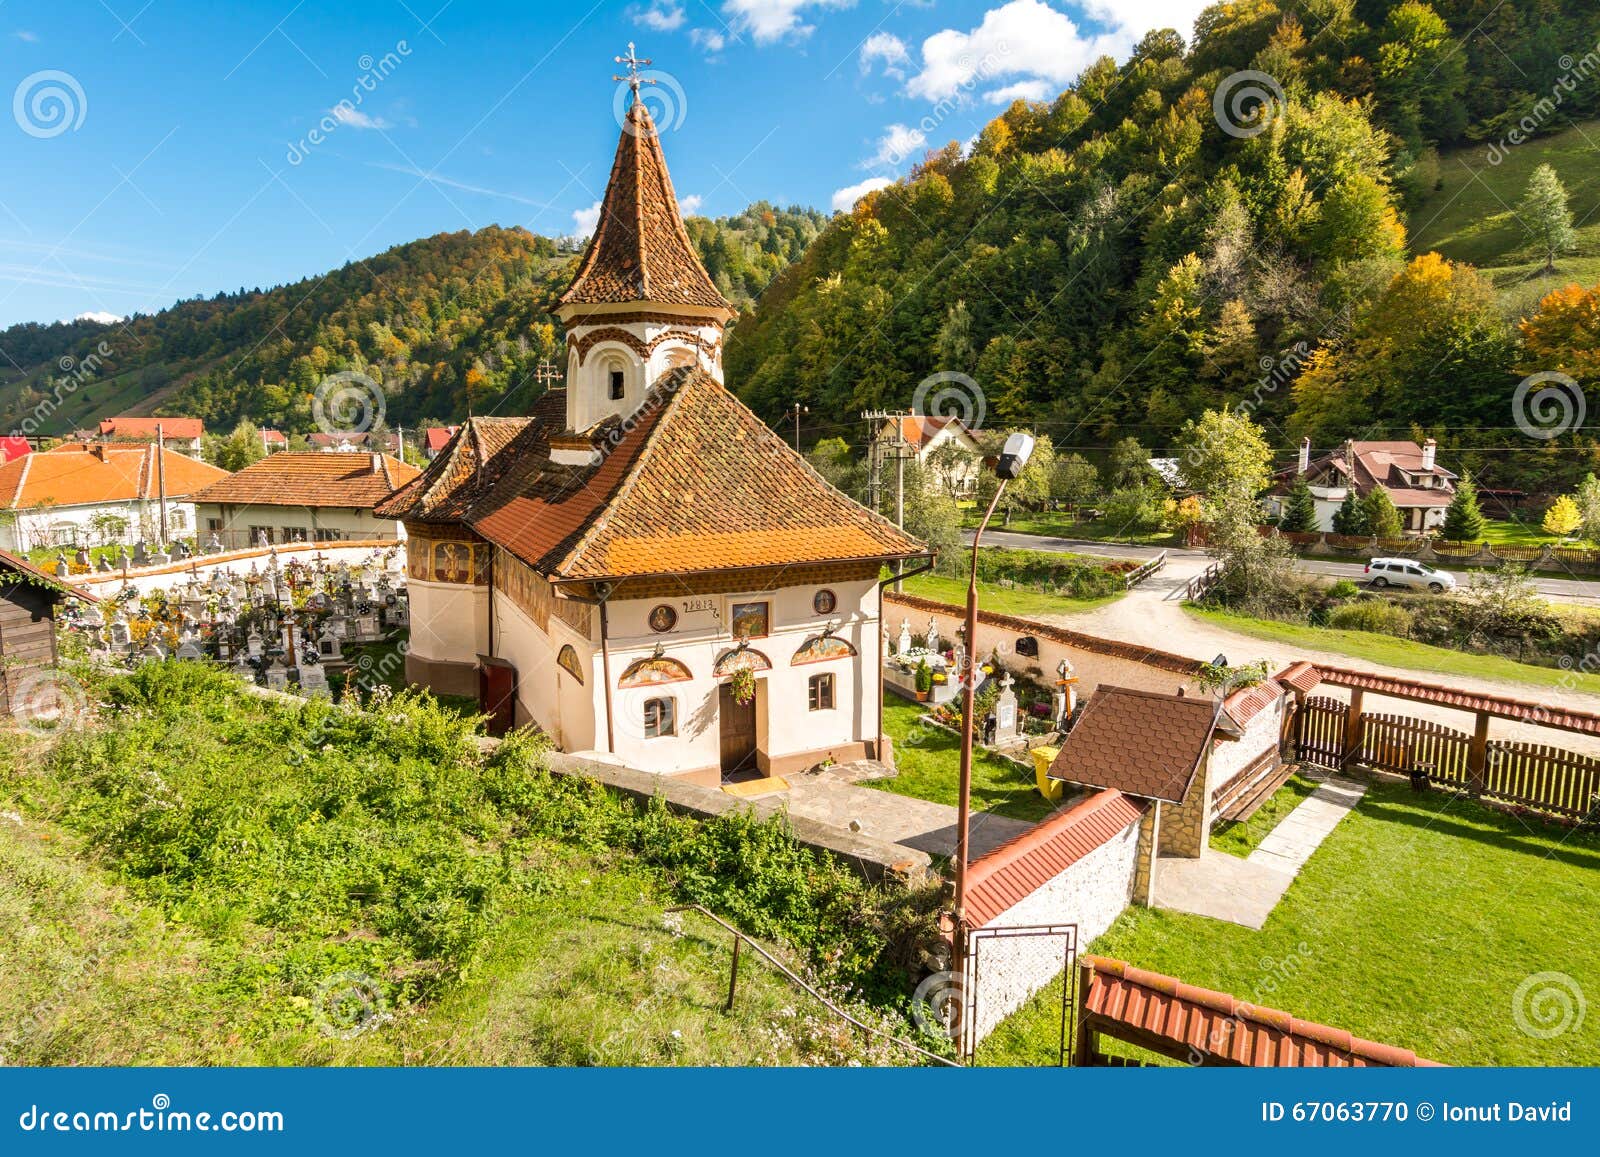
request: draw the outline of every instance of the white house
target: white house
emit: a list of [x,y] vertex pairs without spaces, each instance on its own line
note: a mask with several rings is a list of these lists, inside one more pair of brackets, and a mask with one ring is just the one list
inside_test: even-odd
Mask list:
[[164,508],[166,540],[192,537],[196,529],[193,495],[228,474],[223,470],[170,449],[159,454],[154,443],[67,443],[48,452],[33,453],[0,465],[0,548],[18,553],[45,547],[81,547],[162,540]]
[[640,769],[716,784],[728,773],[775,775],[820,763],[879,756],[880,568],[887,563],[928,557],[922,545],[831,487],[721,383],[723,327],[735,314],[703,269],[686,234],[652,119],[636,97],[628,110],[596,231],[559,309],[569,352],[565,388],[548,391],[525,417],[469,419],[419,478],[378,505],[378,515],[401,519],[406,527],[412,628],[407,677],[442,692],[482,693],[501,724],[535,723],[566,751],[597,753]]
[[972,433],[959,418],[906,414],[885,419],[874,438],[872,452],[876,457],[874,476],[885,480],[884,485],[891,486],[897,457],[916,461],[922,468],[926,483],[944,488],[954,496],[970,495],[976,488],[981,468],[982,450]]
[[227,549],[297,541],[329,541],[396,538],[401,532],[397,522],[376,517],[372,507],[391,491],[417,477],[417,469],[393,457],[375,453],[290,452],[286,450],[268,455],[233,475],[226,476],[195,496],[200,538],[206,542],[215,534]]
[[1431,438],[1421,445],[1408,441],[1347,441],[1342,448],[1313,458],[1309,438],[1303,441],[1296,466],[1279,471],[1266,501],[1270,513],[1281,518],[1296,479],[1304,475],[1315,502],[1318,531],[1332,531],[1333,518],[1351,488],[1359,499],[1379,487],[1385,489],[1401,514],[1403,528],[1408,533],[1421,534],[1441,526],[1455,492],[1456,474],[1437,465],[1437,442]]

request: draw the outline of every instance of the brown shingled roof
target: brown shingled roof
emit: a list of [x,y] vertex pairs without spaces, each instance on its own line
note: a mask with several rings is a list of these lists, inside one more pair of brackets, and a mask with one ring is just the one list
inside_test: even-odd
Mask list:
[[192,499],[198,503],[250,505],[281,505],[370,509],[399,485],[412,481],[419,473],[415,467],[389,456],[360,453],[291,452],[281,451],[267,456],[206,488]]
[[1102,685],[1096,690],[1082,714],[1063,739],[1048,774],[1052,778],[1090,787],[1114,789],[1138,797],[1178,803],[1184,800],[1219,722],[1218,705],[1212,700]]
[[1090,955],[1080,959],[1081,1030],[1101,1032],[1175,1056],[1201,1059],[1205,1064],[1262,1067],[1439,1067],[1412,1051],[1355,1037],[1350,1032],[1305,1020],[1136,967],[1123,961]]
[[685,230],[655,125],[643,103],[636,100],[628,110],[597,226],[573,283],[559,300],[562,305],[590,305],[641,302],[702,307],[731,318],[735,312],[718,290],[701,263]]
[[967,922],[970,927],[983,927],[1027,897],[1064,870],[1102,846],[1141,818],[1149,805],[1116,791],[1102,791],[1038,824],[970,863],[967,880]]

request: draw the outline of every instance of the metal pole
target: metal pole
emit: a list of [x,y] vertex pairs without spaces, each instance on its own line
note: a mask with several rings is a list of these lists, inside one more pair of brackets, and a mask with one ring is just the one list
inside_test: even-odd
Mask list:
[[167,541],[168,532],[164,462],[164,436],[162,424],[156,423],[156,456],[158,491],[159,525],[160,540],[164,547]]
[[966,609],[966,633],[963,677],[965,681],[960,762],[957,833],[954,854],[955,877],[954,920],[952,955],[953,969],[961,980],[964,993],[966,977],[965,943],[966,925],[965,911],[969,841],[973,742],[974,730],[977,610],[977,573],[979,544],[1007,483],[1002,478],[974,535]]
[[734,1010],[741,948],[743,940],[742,935],[735,933],[732,962],[730,974],[729,988],[725,1011],[730,1013]]

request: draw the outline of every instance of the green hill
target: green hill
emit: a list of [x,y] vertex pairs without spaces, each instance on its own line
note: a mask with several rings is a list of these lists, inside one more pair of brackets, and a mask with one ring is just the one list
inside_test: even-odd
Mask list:
[[[195,415],[219,432],[243,418],[289,431],[309,431],[312,391],[329,372],[358,369],[383,384],[389,425],[457,421],[467,413],[520,413],[543,387],[535,372],[543,360],[564,366],[560,329],[550,313],[578,258],[570,246],[517,229],[491,227],[424,238],[316,277],[268,290],[245,290],[179,302],[169,309],[110,326],[87,322],[18,325],[0,333],[7,368],[0,376],[0,428],[60,436],[107,416],[128,412]],[[689,219],[688,229],[713,279],[734,304],[745,310],[774,275],[803,252],[825,221],[816,210],[755,204],[736,217]]]
[[[1413,247],[1418,251],[1436,250],[1450,259],[1470,262],[1489,273],[1511,317],[1532,313],[1542,295],[1574,282],[1587,286],[1600,284],[1600,121],[1592,121],[1501,151],[1479,144],[1447,152],[1440,158],[1438,187],[1427,193],[1410,215]],[[1550,163],[1567,189],[1578,234],[1577,249],[1557,262],[1557,273],[1548,276],[1525,228],[1518,222],[1515,210],[1535,167]]]

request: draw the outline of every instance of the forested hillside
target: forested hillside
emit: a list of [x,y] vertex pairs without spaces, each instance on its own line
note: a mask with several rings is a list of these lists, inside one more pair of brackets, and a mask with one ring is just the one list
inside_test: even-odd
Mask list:
[[[1013,104],[966,149],[952,144],[833,222],[803,260],[777,278],[729,345],[730,380],[769,418],[797,401],[824,415],[909,404],[918,381],[940,369],[971,373],[985,393],[988,422],[1033,425],[1066,444],[1104,445],[1129,432],[1158,447],[1205,408],[1249,401],[1281,447],[1308,433],[1319,444],[1429,430],[1448,447],[1498,447],[1515,438],[1511,400],[1520,377],[1538,370],[1593,375],[1593,338],[1579,320],[1598,303],[1592,291],[1558,303],[1561,318],[1510,316],[1490,281],[1468,266],[1421,255],[1409,242],[1408,225],[1441,189],[1440,147],[1537,151],[1550,134],[1600,110],[1600,10],[1586,0],[1406,0],[1242,0],[1208,9],[1189,44],[1173,31],[1151,31],[1124,66],[1103,58],[1054,101]],[[1569,434],[1565,459],[1524,454],[1533,472],[1581,468]],[[1600,205],[1600,189],[1581,184],[1567,212],[1581,218]],[[1529,212],[1516,218],[1530,238],[1537,230]],[[1558,276],[1572,248],[1552,252]]]
[[[30,415],[45,415],[30,431],[55,435],[127,409],[199,416],[214,430],[226,430],[241,418],[295,432],[310,429],[311,392],[327,373],[351,369],[365,372],[384,385],[389,425],[458,420],[467,412],[520,413],[543,386],[534,373],[543,358],[564,367],[560,330],[550,312],[571,276],[578,253],[520,229],[488,228],[421,239],[321,276],[271,290],[244,290],[191,301],[111,327],[93,323],[16,326],[0,334],[0,347],[17,367],[0,377],[0,428],[15,429]],[[755,204],[737,217],[689,219],[688,229],[709,271],[728,299],[745,310],[773,276],[802,253],[826,221],[816,210]],[[102,341],[109,352],[87,364]]]

